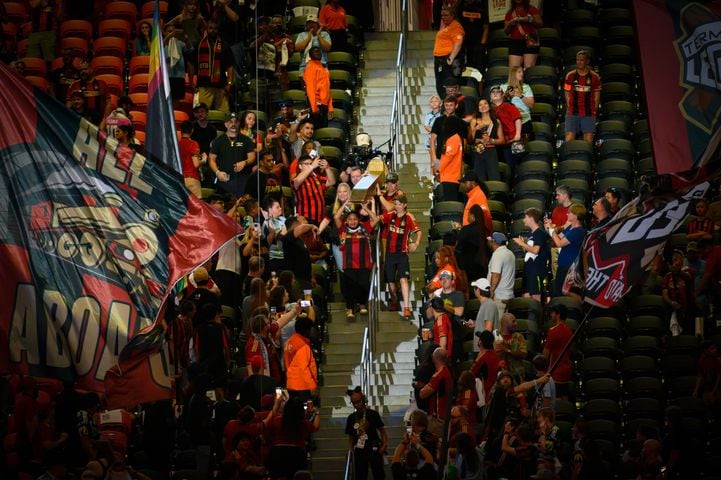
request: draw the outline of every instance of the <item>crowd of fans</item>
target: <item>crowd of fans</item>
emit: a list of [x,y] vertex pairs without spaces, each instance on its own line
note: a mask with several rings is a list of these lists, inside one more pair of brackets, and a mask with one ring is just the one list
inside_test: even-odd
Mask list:
[[[419,249],[423,238],[395,172],[386,173],[384,185],[373,186],[362,203],[350,201],[352,188],[362,179],[362,167],[335,157],[313,135],[343,116],[333,102],[329,53],[356,50],[344,9],[363,15],[357,3],[332,0],[316,11],[303,11],[288,23],[283,2],[184,1],[164,4],[164,37],[187,189],[241,224],[243,234],[190,276],[189,285],[164,323],[178,382],[177,398],[124,412],[101,413],[104,399],[52,380],[13,376],[3,378],[3,470],[21,478],[131,478],[141,480],[175,474],[232,478],[305,478],[313,433],[321,427],[318,396],[330,283],[339,280],[349,322],[367,314],[368,279],[377,262],[371,247],[378,227],[385,246],[381,266],[389,294],[388,309],[421,318],[421,343],[413,388],[417,409],[410,413],[406,433],[392,455],[393,478],[437,478],[440,463],[459,479],[492,478],[696,478],[712,471],[714,456],[701,457],[719,445],[718,399],[721,369],[713,314],[721,265],[721,251],[708,200],[700,200],[686,234],[654,261],[644,284],[612,312],[594,312],[579,339],[571,340],[584,312],[580,290],[563,294],[563,280],[580,249],[587,229],[605,225],[628,198],[631,189],[602,188],[593,202],[570,183],[555,185],[555,209],[546,216],[547,185],[542,201],[514,210],[514,229],[505,227],[512,191],[523,201],[520,184],[536,154],[534,140],[546,134],[536,120],[534,90],[524,79],[542,56],[539,33],[544,24],[556,24],[524,0],[514,0],[505,18],[507,78],[484,84],[463,73],[466,67],[490,73],[490,30],[484,1],[439,2],[439,29],[433,49],[437,93],[424,120],[432,172],[436,183],[425,301],[418,313],[412,309],[409,253]],[[4,39],[0,54],[17,72],[117,139],[126,155],[141,150],[145,128],[141,66],[150,50],[152,24],[146,2],[30,1],[0,3]],[[603,85],[588,48],[576,48],[560,85],[565,122],[555,138],[583,153],[603,150],[596,131]],[[392,453],[383,421],[359,388],[347,391],[354,409],[345,426],[358,478],[383,478],[383,455]],[[118,73],[107,74],[104,49],[117,48],[103,38],[123,36]],[[106,36],[116,4],[123,3],[132,14],[126,25]],[[303,106],[281,94],[301,78],[308,102]],[[267,101],[244,102],[246,86],[263,83]],[[90,33],[69,36],[70,21],[89,21]],[[651,367],[631,367],[634,357],[650,358]],[[287,66],[293,53],[300,54],[297,73]],[[293,24],[302,25],[292,36],[285,29]],[[559,157],[570,153],[559,145]]]

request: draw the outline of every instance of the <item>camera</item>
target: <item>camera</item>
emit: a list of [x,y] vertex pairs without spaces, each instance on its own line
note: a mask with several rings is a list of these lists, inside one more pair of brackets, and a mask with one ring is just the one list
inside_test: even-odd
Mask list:
[[275,391],[276,397],[280,397],[282,394],[282,388],[280,387],[276,387]]
[[306,308],[311,306],[311,301],[307,300],[301,300],[300,303],[301,307]]

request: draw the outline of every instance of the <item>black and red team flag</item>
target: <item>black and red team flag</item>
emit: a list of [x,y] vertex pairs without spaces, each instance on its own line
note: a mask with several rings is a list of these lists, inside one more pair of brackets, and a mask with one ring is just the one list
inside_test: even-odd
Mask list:
[[671,194],[667,196],[650,194],[644,197],[637,197],[623,207],[607,224],[588,233],[578,259],[569,270],[564,286],[564,292],[568,291],[572,285],[584,289],[586,302],[604,308],[611,307],[620,301],[634,285],[642,280],[646,268],[663,249],[668,239],[683,223],[696,200],[703,197],[710,186],[709,182],[703,182],[692,187],[682,196]]
[[700,2],[687,0],[634,0],[633,4],[641,67],[652,147],[658,175],[685,172],[677,185],[686,186],[701,181],[719,171],[721,155],[721,65],[718,61],[721,44],[721,0]]
[[133,399],[111,398],[112,405],[129,405],[128,401],[147,401],[169,397],[171,386],[168,364],[160,354],[162,337],[156,328],[163,305],[175,282],[203,263],[238,232],[231,219],[209,208],[189,193],[174,174],[125,147],[41,91],[34,88],[0,62],[0,111],[9,113],[0,125],[0,324],[0,370],[75,381],[80,388],[104,392],[107,371],[114,367],[113,381],[132,381],[137,394]]

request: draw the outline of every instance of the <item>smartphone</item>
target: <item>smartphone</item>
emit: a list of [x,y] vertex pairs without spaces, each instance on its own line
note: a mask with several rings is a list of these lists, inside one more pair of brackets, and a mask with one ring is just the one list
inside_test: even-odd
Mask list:
[[412,435],[413,433],[413,431],[412,426],[410,422],[407,422],[406,425],[406,432],[408,435]]
[[308,407],[308,402],[304,402],[304,410],[307,411]]
[[309,157],[312,159],[314,159],[318,157],[318,152],[314,149],[309,152]]
[[270,313],[274,315],[275,313],[276,315],[277,309],[276,307],[270,307]]
[[276,397],[280,397],[282,394],[282,388],[280,387],[276,387],[275,391]]
[[311,305],[311,301],[307,300],[301,300],[300,304],[302,308],[303,307],[310,307]]

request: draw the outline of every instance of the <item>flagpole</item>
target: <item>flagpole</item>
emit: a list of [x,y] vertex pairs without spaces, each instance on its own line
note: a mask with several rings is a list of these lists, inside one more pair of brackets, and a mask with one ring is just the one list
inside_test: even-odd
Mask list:
[[553,371],[557,368],[563,358],[571,346],[575,341],[583,327],[589,318],[592,311],[593,311],[595,307],[593,304],[590,309],[586,313],[584,317],[575,330],[572,336],[566,344],[548,371],[548,375],[552,375]]

